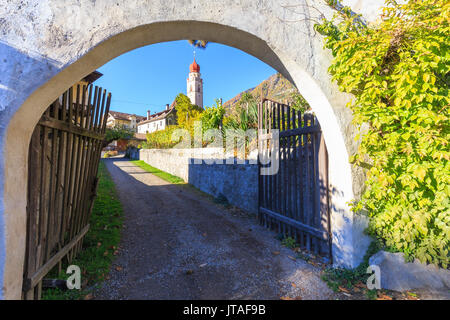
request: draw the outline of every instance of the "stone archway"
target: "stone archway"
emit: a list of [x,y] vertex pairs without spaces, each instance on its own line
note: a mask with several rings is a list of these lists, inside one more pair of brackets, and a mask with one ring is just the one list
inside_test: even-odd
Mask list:
[[[81,7],[76,0],[63,2],[35,0],[19,11],[10,3],[4,9],[0,35],[0,50],[6,58],[1,62],[0,107],[2,121],[0,147],[3,157],[0,163],[0,209],[0,277],[3,287],[0,298],[20,298],[25,247],[27,166],[28,147],[32,131],[42,113],[53,100],[74,83],[107,62],[123,53],[148,44],[183,39],[203,39],[224,44],[243,50],[270,65],[294,83],[311,106],[321,124],[329,154],[332,213],[333,247],[334,264],[354,268],[361,260],[369,241],[362,235],[365,220],[351,213],[347,204],[362,190],[362,175],[350,167],[348,157],[355,148],[350,112],[345,107],[348,97],[338,91],[327,72],[331,57],[323,48],[323,39],[313,31],[313,20],[318,13],[309,9],[304,0],[295,13],[284,8],[279,1],[257,1],[247,0],[234,4],[204,0],[189,1],[180,6],[179,1],[169,0],[161,4],[150,3],[142,4],[138,1],[118,1],[112,5],[109,1],[85,2]],[[333,14],[323,0],[315,0],[314,5],[327,15]]]

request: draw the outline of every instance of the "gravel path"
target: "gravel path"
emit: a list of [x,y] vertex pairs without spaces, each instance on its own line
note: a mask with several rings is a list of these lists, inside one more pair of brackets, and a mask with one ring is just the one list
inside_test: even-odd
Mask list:
[[236,215],[211,201],[208,197],[185,186],[173,185],[147,172],[124,159],[105,159],[106,165],[112,176],[118,190],[119,196],[124,208],[125,220],[120,249],[107,281],[94,293],[95,299],[277,299],[284,297],[307,299],[334,299],[335,295],[320,278],[320,270],[302,260],[292,260],[293,252],[280,244],[274,233],[258,225],[254,217]]

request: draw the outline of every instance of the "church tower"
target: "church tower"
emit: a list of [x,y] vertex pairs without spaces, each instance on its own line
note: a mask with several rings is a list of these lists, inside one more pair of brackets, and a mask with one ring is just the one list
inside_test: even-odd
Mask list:
[[190,66],[190,70],[189,75],[187,81],[187,95],[190,99],[191,103],[203,108],[203,82],[201,78],[200,71],[200,66],[196,63],[195,58],[193,62]]

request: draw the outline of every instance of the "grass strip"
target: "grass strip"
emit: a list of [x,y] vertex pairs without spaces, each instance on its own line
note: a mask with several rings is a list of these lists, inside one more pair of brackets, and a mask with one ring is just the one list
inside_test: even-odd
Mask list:
[[148,172],[154,174],[154,175],[159,177],[164,180],[173,184],[186,184],[183,179],[180,178],[171,174],[156,168],[148,164],[142,160],[131,160],[132,163],[138,166]]
[[[81,280],[82,286],[81,290],[71,290],[49,289],[43,290],[42,299],[47,300],[73,300],[87,298],[94,288],[98,286],[105,278],[109,271],[118,249],[123,223],[123,209],[117,195],[115,185],[103,161],[100,161],[98,173],[99,180],[97,191],[97,196],[95,200],[90,221],[90,228],[83,241],[83,249],[76,258],[70,263],[80,267],[82,275]],[[65,260],[60,274],[56,268],[45,277],[48,279],[67,279],[69,275],[65,274],[68,264]]]

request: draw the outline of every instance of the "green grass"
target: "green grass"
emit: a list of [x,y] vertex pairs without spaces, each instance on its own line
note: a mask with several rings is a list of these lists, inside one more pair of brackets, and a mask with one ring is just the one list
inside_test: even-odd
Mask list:
[[143,161],[144,160],[132,160],[131,162],[136,165],[150,173],[151,173],[163,179],[164,180],[173,184],[186,184],[183,179],[163,171],[151,166]]
[[288,248],[292,249],[298,246],[294,238],[290,237],[285,237],[282,241],[282,245],[283,245]]
[[129,160],[134,164],[140,167],[148,172],[153,174],[157,176],[170,183],[175,184],[184,189],[192,191],[200,196],[204,197],[217,204],[218,204],[227,209],[231,207],[227,200],[222,197],[215,197],[205,192],[186,182],[181,178],[156,168],[148,164],[142,160]]
[[[97,192],[97,196],[95,200],[90,222],[90,228],[84,239],[83,245],[83,249],[71,264],[78,265],[81,269],[82,274],[81,281],[84,286],[79,290],[68,290],[64,291],[57,289],[48,289],[43,291],[42,299],[51,300],[68,300],[81,299],[91,292],[105,277],[108,273],[120,240],[121,231],[123,223],[123,211],[122,206],[118,198],[114,183],[104,163],[100,161],[98,175],[99,179]],[[62,271],[59,275],[56,268],[49,273],[46,278],[68,279],[65,273],[68,264],[64,261]]]
[[[367,269],[369,265],[369,258],[374,254],[378,252],[381,248],[380,244],[375,241],[373,241],[369,247],[364,257],[363,261],[357,268],[351,269],[335,268],[331,267],[326,269],[321,277],[333,291],[338,292],[340,287],[352,290],[355,285],[360,282],[365,284],[370,274],[366,273]],[[369,299],[375,299],[377,296],[377,290],[366,290],[366,297]]]

